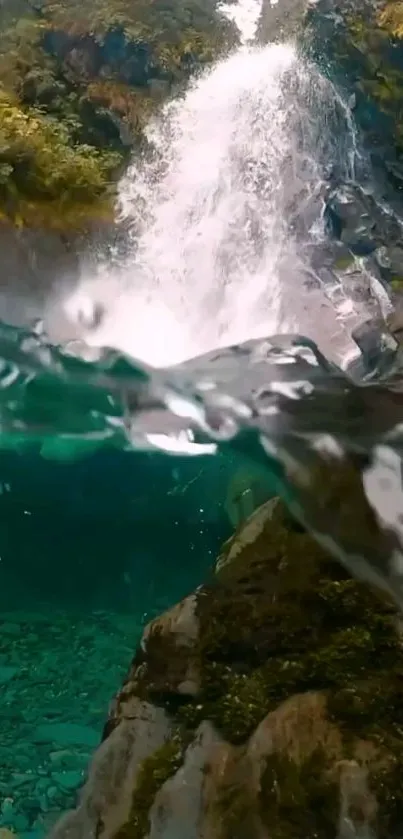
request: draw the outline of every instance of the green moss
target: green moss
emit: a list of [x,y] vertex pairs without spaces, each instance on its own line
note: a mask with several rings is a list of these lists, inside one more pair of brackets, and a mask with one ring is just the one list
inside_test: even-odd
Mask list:
[[120,828],[114,839],[145,839],[150,829],[149,813],[157,792],[169,778],[175,774],[182,764],[184,752],[184,743],[178,734],[144,760],[139,770],[133,794],[130,815],[126,824]]
[[311,836],[317,839],[328,839],[333,836],[339,813],[339,784],[330,776],[328,759],[322,749],[318,749],[299,765],[284,754],[273,754],[266,759],[265,766],[261,780],[260,809],[261,817],[271,839],[293,839],[297,836]]
[[[219,678],[221,696],[219,698],[217,704],[211,698],[204,710],[210,718],[219,728],[226,739],[233,743],[241,743],[245,741],[264,717],[270,704],[270,697],[266,674],[259,669],[250,674],[225,672]],[[212,667],[209,673],[205,673],[205,689],[212,691],[217,690],[218,678]]]
[[33,217],[46,218],[46,209],[50,206],[50,218],[54,223],[58,219],[64,219],[67,225],[71,215],[79,223],[83,216],[97,215],[95,205],[106,207],[109,198],[112,205],[111,177],[118,160],[113,154],[102,154],[95,149],[84,145],[73,147],[69,141],[69,136],[63,128],[33,109],[23,109],[4,92],[0,90],[0,205],[3,209],[3,215],[17,222],[25,223],[31,209]]
[[219,839],[258,839],[262,836],[261,827],[255,796],[248,786],[248,779],[242,779],[233,778],[221,791],[216,805],[217,811],[217,820],[219,827]]
[[[326,13],[326,0],[320,0],[308,14],[309,47],[315,58],[325,62],[333,77],[345,88],[347,81],[350,91],[354,91],[356,100],[355,117],[363,131],[363,135],[371,146],[394,146],[398,155],[403,149],[403,75],[401,57],[403,46],[403,3],[399,0],[383,0],[379,3],[358,3],[353,11],[353,4],[343,0],[337,10],[337,17]],[[323,44],[327,47],[324,53]]]
[[[170,633],[152,631],[137,663],[143,664],[134,690],[167,708],[175,718],[180,734],[144,762],[137,779],[130,817],[116,839],[142,839],[149,834],[149,811],[159,787],[181,766],[185,748],[202,720],[210,719],[227,741],[237,746],[217,787],[215,802],[220,839],[259,839],[263,828],[272,839],[293,839],[301,835],[325,839],[336,834],[340,802],[340,777],[336,765],[339,760],[352,760],[368,765],[368,784],[378,800],[377,838],[387,839],[396,834],[402,816],[403,778],[403,649],[398,629],[396,607],[387,597],[351,576],[291,520],[281,503],[276,504],[257,539],[222,564],[212,583],[197,592],[197,614],[200,625],[200,639],[180,653]],[[318,746],[310,755],[303,740],[299,744],[297,728],[287,712],[278,727],[277,751],[266,757],[259,790],[253,782],[247,740],[262,720],[284,700],[307,691],[321,692]],[[178,695],[177,687],[188,667],[190,655],[195,658],[201,674],[201,690],[195,700]],[[357,509],[357,526],[361,526],[367,512]],[[328,743],[323,731],[329,731],[329,754],[324,751]],[[293,752],[284,750],[291,741]],[[232,548],[227,543],[222,556]],[[351,808],[361,806],[352,799]],[[367,818],[363,809],[357,816]]]
[[340,793],[337,775],[323,749],[318,748],[298,763],[282,752],[276,752],[266,757],[262,770],[258,793],[250,779],[247,759],[242,756],[231,772],[227,783],[220,791],[217,804],[217,822],[219,826],[219,839],[258,839],[265,833],[273,839],[294,839],[305,836],[327,839],[335,835],[335,828],[338,822],[340,803]]
[[340,256],[335,260],[333,264],[335,269],[343,272],[345,271],[354,264],[355,260],[354,256],[349,253]]
[[223,568],[216,581],[198,594],[198,613],[201,627],[199,652],[202,676],[202,692],[195,702],[180,711],[190,720],[209,717],[231,743],[243,743],[262,719],[284,699],[306,690],[327,691],[332,714],[347,729],[355,726],[360,698],[354,706],[342,705],[343,691],[363,682],[373,697],[372,722],[367,733],[376,735],[379,715],[378,698],[389,684],[389,699],[400,720],[401,713],[397,708],[403,662],[403,653],[395,627],[396,608],[388,599],[365,584],[348,577],[343,568],[331,558],[305,533],[292,528],[280,505],[254,544],[245,547],[231,563]]
[[111,188],[133,147],[144,142],[144,127],[157,104],[177,85],[187,80],[197,67],[211,61],[237,39],[235,27],[216,9],[215,1],[181,0],[97,0],[72,0],[68,3],[49,0],[36,4],[17,0],[5,0],[2,4],[2,25],[0,36],[0,215],[18,224],[38,223],[58,227],[82,227],[89,221],[113,217],[113,199]]

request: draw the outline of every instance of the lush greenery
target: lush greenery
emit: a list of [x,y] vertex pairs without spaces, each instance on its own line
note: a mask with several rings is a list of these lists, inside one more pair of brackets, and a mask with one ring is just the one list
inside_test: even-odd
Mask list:
[[153,108],[177,85],[185,81],[196,68],[208,62],[235,39],[234,27],[216,11],[214,0],[154,0],[72,0],[68,2],[6,0],[1,9],[0,54],[0,211],[3,215],[22,222],[65,220],[69,225],[106,212],[112,204],[114,178],[132,146],[141,141],[144,124]]
[[[374,155],[374,162],[381,164],[400,159],[403,152],[403,0],[389,0],[378,4],[365,1],[355,6],[346,0],[337,3],[332,0],[318,0],[316,6],[308,11],[308,30],[310,34],[310,45],[316,58],[330,70],[333,77],[355,97],[355,116]],[[393,165],[392,180],[397,170]]]
[[98,212],[108,212],[107,198],[111,174],[118,161],[117,154],[102,154],[92,146],[81,144],[73,146],[65,126],[43,116],[39,111],[32,109],[23,109],[19,103],[0,90],[0,198],[3,217],[12,218],[17,225],[25,222],[58,225],[63,218],[63,226],[78,223],[90,214],[94,203],[98,203]]

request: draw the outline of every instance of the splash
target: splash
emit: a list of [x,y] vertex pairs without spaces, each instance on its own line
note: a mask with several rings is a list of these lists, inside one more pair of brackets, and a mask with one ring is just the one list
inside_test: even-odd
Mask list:
[[[359,160],[357,138],[348,108],[328,80],[299,58],[293,45],[275,45],[262,49],[244,47],[197,80],[182,99],[169,103],[148,129],[150,155],[131,166],[120,187],[120,214],[130,223],[129,255],[118,268],[109,265],[84,281],[64,305],[72,321],[79,320],[81,341],[60,348],[52,347],[43,336],[0,327],[0,444],[20,450],[34,442],[52,458],[61,450],[66,460],[108,443],[124,449],[149,449],[195,456],[230,452],[266,474],[275,491],[284,498],[302,524],[354,573],[389,591],[403,607],[403,492],[401,474],[403,443],[402,360],[399,340],[380,324],[377,330],[356,332],[366,312],[366,304],[353,304],[341,287],[325,286],[312,255],[325,242],[323,193],[330,180],[352,180]],[[363,354],[345,373],[338,364],[351,350],[358,356]]]
[[[262,49],[244,47],[196,81],[183,99],[169,103],[148,129],[148,140],[155,153],[132,165],[120,186],[120,214],[131,224],[132,240],[129,257],[117,270],[107,266],[95,277],[87,278],[65,304],[70,320],[82,322],[87,343],[98,346],[112,346],[159,367],[171,364],[218,347],[274,333],[296,331],[311,335],[328,355],[338,361],[351,349],[350,331],[364,313],[344,297],[323,286],[312,265],[312,252],[323,239],[323,193],[330,171],[345,179],[353,177],[357,154],[357,140],[350,113],[330,82],[313,67],[301,61],[293,45],[272,45]],[[95,307],[105,314],[97,327],[86,329]]]
[[233,21],[237,27],[240,33],[242,43],[245,44],[252,41],[255,35],[258,22],[262,6],[262,0],[243,0],[243,2],[233,3],[223,3],[219,4],[218,8],[228,19]]

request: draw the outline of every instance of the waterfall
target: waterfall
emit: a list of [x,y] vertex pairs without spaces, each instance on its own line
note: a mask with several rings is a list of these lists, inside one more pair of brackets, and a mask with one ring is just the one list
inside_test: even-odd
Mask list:
[[[291,43],[258,48],[245,45],[197,79],[183,97],[168,103],[148,127],[149,154],[134,161],[120,184],[119,211],[132,229],[128,256],[119,267],[101,266],[96,277],[86,277],[64,305],[70,320],[92,325],[84,328],[86,341],[94,346],[110,345],[157,366],[168,365],[219,346],[276,333],[296,331],[312,337],[326,354],[339,362],[351,348],[350,332],[363,313],[342,297],[338,304],[315,273],[311,255],[323,242],[323,192],[331,172],[344,179],[353,178],[358,145],[349,109],[330,82],[316,68],[303,61]],[[91,324],[94,308],[104,314]]]

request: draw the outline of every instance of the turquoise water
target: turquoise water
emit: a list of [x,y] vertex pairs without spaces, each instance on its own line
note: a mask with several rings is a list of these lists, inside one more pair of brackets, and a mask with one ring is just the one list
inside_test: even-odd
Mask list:
[[35,337],[7,331],[3,354],[11,362],[3,367],[0,407],[3,428],[0,470],[0,685],[2,738],[0,748],[0,828],[16,832],[23,839],[39,839],[74,800],[90,756],[102,736],[108,705],[121,682],[146,623],[208,578],[222,542],[263,501],[278,492],[305,526],[354,573],[390,590],[400,604],[403,600],[399,557],[403,552],[399,513],[402,497],[401,464],[403,413],[401,397],[400,348],[395,339],[379,340],[377,352],[364,353],[347,374],[328,362],[311,342],[296,335],[249,343],[212,354],[165,371],[155,371],[108,352],[92,365],[41,344]]
[[[73,464],[52,462],[33,452],[24,454],[0,453],[0,674],[1,718],[0,773],[1,825],[22,834],[43,835],[58,815],[72,803],[91,753],[100,739],[109,703],[120,684],[138,642],[144,623],[192,589],[203,577],[229,525],[223,516],[205,523],[196,505],[197,495],[184,510],[183,496],[168,495],[175,490],[171,462],[158,463],[148,455],[129,455],[107,449]],[[185,482],[197,478],[201,466],[190,475],[186,464],[175,463],[175,474]],[[158,523],[153,498],[158,505]]]
[[[23,453],[0,452],[0,730],[0,828],[8,828],[26,839],[43,836],[59,815],[73,803],[91,753],[100,741],[109,703],[122,681],[138,643],[145,623],[196,587],[207,576],[220,544],[233,528],[225,509],[229,477],[235,470],[223,459],[222,464],[206,459],[169,458],[148,453],[123,453],[109,447],[82,459],[67,463],[45,459],[36,444]],[[214,483],[215,497],[210,494]]]

